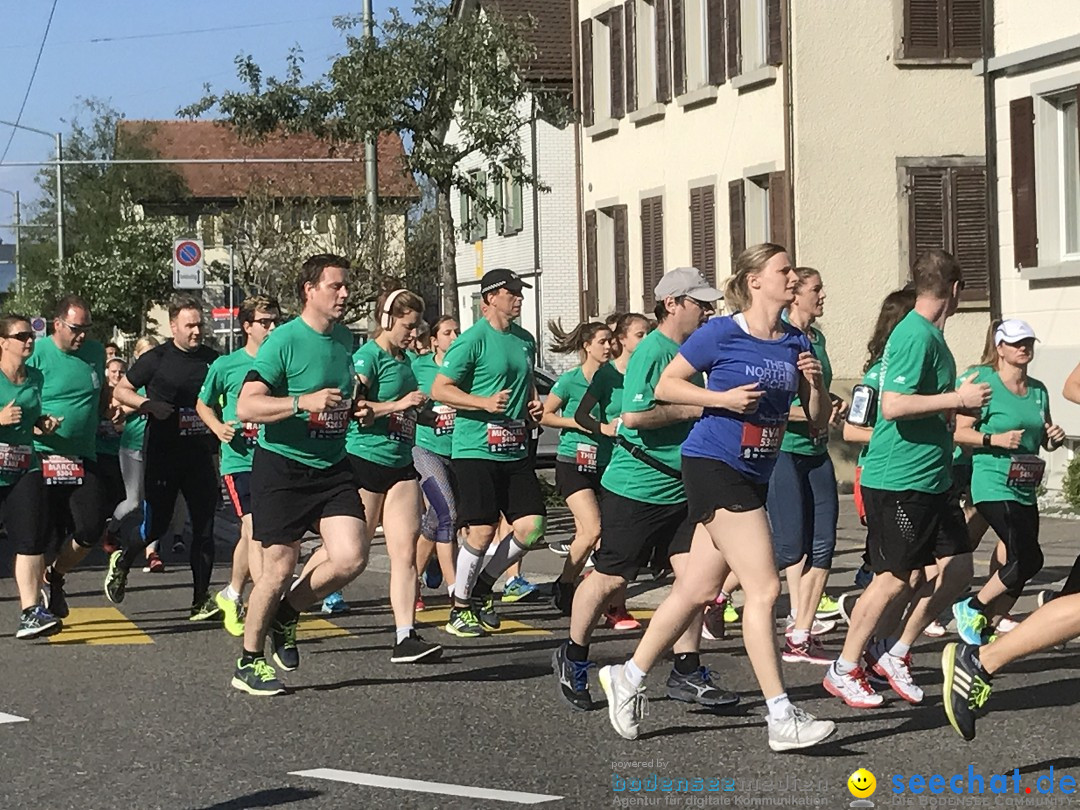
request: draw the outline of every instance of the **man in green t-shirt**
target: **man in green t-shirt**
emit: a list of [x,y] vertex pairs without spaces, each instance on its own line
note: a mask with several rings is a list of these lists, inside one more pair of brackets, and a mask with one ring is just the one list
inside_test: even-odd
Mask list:
[[[237,420],[264,425],[252,461],[251,487],[252,535],[261,545],[261,570],[249,597],[242,652],[232,679],[233,687],[256,696],[277,695],[286,691],[262,652],[269,631],[275,663],[290,672],[300,666],[295,636],[300,612],[352,581],[366,566],[364,511],[352,472],[346,460],[345,435],[351,420],[372,421],[371,408],[356,399],[351,353],[353,337],[341,323],[347,301],[349,260],[339,256],[319,253],[304,262],[296,284],[303,310],[300,316],[273,331],[261,345],[237,401]],[[326,553],[317,564],[307,566],[295,584],[291,581],[300,553],[300,540],[309,529],[320,533]]]
[[[901,696],[913,704],[922,701],[922,692],[911,679],[910,644],[936,616],[971,580],[971,552],[963,513],[952,489],[951,462],[956,412],[982,408],[990,399],[990,386],[969,379],[956,386],[956,364],[942,334],[946,321],[957,309],[963,285],[961,266],[951,255],[941,250],[930,250],[918,257],[912,272],[916,293],[915,308],[894,328],[885,346],[880,375],[878,415],[862,470],[861,487],[866,510],[868,555],[874,578],[856,604],[841,655],[827,670],[823,683],[825,689],[854,708],[873,708],[884,700],[868,685],[861,658]],[[866,645],[883,615],[907,601],[924,582],[923,567],[937,562],[942,580],[928,597],[917,601],[900,640],[881,640],[868,650]]]
[[225,629],[232,635],[239,636],[243,634],[243,590],[248,578],[256,579],[259,571],[259,549],[252,544],[251,490],[251,473],[252,455],[259,433],[259,424],[240,422],[236,417],[236,403],[245,380],[254,363],[258,349],[281,320],[280,306],[275,298],[259,295],[246,297],[239,310],[239,322],[247,340],[243,347],[214,361],[209,368],[196,402],[196,413],[221,443],[220,472],[234,510],[241,523],[240,536],[234,550],[229,584],[214,596],[214,601],[223,613]]
[[[544,535],[546,510],[529,451],[530,433],[543,414],[533,375],[537,347],[533,336],[514,322],[520,315],[524,288],[531,288],[509,269],[494,269],[483,275],[480,286],[485,315],[453,343],[432,386],[432,398],[457,410],[452,442],[452,466],[458,487],[458,519],[468,530],[458,555],[454,601],[446,631],[461,637],[474,638],[500,626],[493,605],[492,588],[498,577],[540,541]],[[513,527],[513,537],[501,543],[485,567],[485,553],[496,533],[502,515]]]

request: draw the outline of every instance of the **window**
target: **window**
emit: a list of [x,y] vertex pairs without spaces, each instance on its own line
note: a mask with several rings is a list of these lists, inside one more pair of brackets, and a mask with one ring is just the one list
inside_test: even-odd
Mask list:
[[1061,253],[1064,260],[1080,260],[1080,144],[1078,140],[1078,106],[1075,92],[1070,94],[1056,97],[1052,100],[1057,127],[1057,181]]
[[765,0],[742,0],[740,11],[740,20],[741,28],[740,37],[742,73],[749,72],[766,64],[767,38],[765,22],[766,18]]
[[711,185],[692,188],[690,192],[691,250],[691,264],[701,271],[711,285],[716,286],[716,237],[715,214],[715,188]]
[[584,296],[585,317],[598,317],[601,312],[627,311],[629,307],[629,277],[628,210],[626,205],[613,205],[586,212],[586,288]]
[[655,305],[654,288],[664,274],[664,239],[663,198],[658,196],[641,199],[640,210],[642,237],[642,266],[643,306],[646,313],[651,312]]
[[723,0],[726,19],[722,25],[726,30],[726,61],[728,78],[753,72],[768,65],[776,66],[782,64],[782,25],[780,0]]
[[944,59],[973,60],[982,56],[983,0],[903,0],[903,14],[902,57],[910,59]]
[[791,252],[789,225],[791,219],[787,175],[782,171],[756,175],[729,182],[729,225],[732,261],[748,246],[767,242],[771,242],[788,247]]
[[495,185],[496,205],[498,212],[496,223],[496,230],[500,235],[507,236],[515,235],[523,230],[523,187],[520,180],[507,177]]
[[[466,242],[473,243],[487,238],[487,215],[464,190],[459,190],[460,216],[460,226],[463,237]],[[469,176],[474,192],[479,195],[486,197],[487,189],[487,177],[485,172],[479,171],[471,171]]]
[[597,123],[622,118],[626,110],[624,52],[625,44],[623,7],[619,6],[606,12],[598,17],[581,21],[582,86],[581,91],[583,123],[588,127]]
[[676,96],[707,86],[723,84],[725,80],[724,0],[671,0],[673,71]]

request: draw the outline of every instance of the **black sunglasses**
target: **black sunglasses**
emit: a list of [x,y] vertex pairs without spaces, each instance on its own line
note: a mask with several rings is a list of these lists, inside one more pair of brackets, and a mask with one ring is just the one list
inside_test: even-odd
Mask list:
[[17,340],[21,342],[26,342],[34,338],[35,338],[35,333],[31,331],[21,331],[4,336],[4,337]]
[[263,318],[253,319],[252,322],[260,325],[265,329],[269,329],[271,326],[279,324],[281,320],[278,318],[270,317],[268,318]]

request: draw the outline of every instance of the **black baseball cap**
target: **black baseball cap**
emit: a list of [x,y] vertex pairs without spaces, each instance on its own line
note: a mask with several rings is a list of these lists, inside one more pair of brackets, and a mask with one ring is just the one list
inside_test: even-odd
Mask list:
[[523,288],[531,290],[532,286],[526,283],[512,270],[505,268],[496,268],[485,273],[481,280],[481,295],[491,292],[504,287],[513,293],[520,294]]

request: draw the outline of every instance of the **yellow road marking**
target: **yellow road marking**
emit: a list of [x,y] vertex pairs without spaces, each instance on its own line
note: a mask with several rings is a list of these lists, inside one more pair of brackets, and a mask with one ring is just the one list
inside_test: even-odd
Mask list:
[[112,607],[96,607],[92,608],[71,608],[69,617],[65,619],[62,633],[48,637],[51,643],[67,644],[114,645],[150,644],[154,643],[150,637],[116,608]]
[[[491,632],[495,635],[524,635],[545,636],[552,634],[548,631],[520,622],[502,618],[500,629]],[[439,607],[427,609],[416,614],[417,621],[424,625],[441,627],[449,621],[450,607]]]
[[325,619],[309,615],[302,615],[297,628],[297,640],[311,640],[347,636],[351,635],[348,631]]

